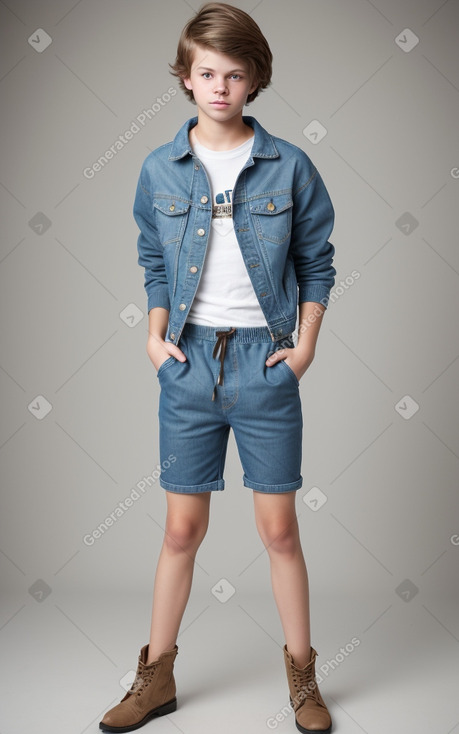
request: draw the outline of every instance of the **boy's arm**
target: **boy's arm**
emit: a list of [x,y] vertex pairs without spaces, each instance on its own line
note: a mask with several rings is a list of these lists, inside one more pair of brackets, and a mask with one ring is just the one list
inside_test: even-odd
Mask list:
[[145,279],[144,283],[148,301],[147,310],[159,306],[165,309],[170,309],[169,290],[163,255],[163,247],[160,241],[155,225],[153,213],[152,198],[150,190],[150,172],[146,160],[142,167],[137,186],[133,209],[133,215],[140,231],[137,242],[138,258],[138,264],[145,269]]
[[334,225],[334,209],[324,182],[317,170],[306,167],[302,172],[301,184],[293,196],[293,218],[290,248],[294,263],[299,292],[299,303],[308,302],[315,302],[327,307],[330,290],[334,286],[336,271],[333,265],[335,249],[329,239]]
[[323,318],[326,309],[323,305],[313,302],[304,302],[299,304],[299,316],[298,339],[296,349],[298,355],[301,355],[301,360],[305,371],[310,365],[314,358],[315,354],[316,344]]
[[168,326],[169,312],[169,290],[163,256],[163,250],[153,220],[151,198],[149,187],[149,176],[145,161],[138,181],[133,210],[133,214],[140,230],[137,242],[138,256],[138,264],[145,268],[145,288],[148,299],[148,316],[149,320],[147,346],[147,353],[157,371],[161,365],[169,356],[173,356],[180,361],[185,361],[186,357],[176,345],[165,341]]
[[317,340],[325,310],[324,306],[316,302],[304,302],[299,304],[299,321],[297,346],[293,348],[288,348],[280,349],[270,356],[266,362],[267,366],[272,366],[282,359],[285,359],[298,378],[299,381],[314,359]]
[[155,307],[150,310],[148,315],[149,321],[149,332],[147,342],[147,353],[157,371],[165,360],[172,356],[181,361],[186,361],[185,355],[177,346],[170,342],[165,341],[168,325],[169,311],[162,307]]
[[332,264],[335,250],[329,239],[334,223],[334,210],[328,193],[319,173],[314,169],[308,174],[307,167],[303,173],[303,182],[294,194],[294,219],[291,243],[291,250],[298,282],[299,296],[299,322],[297,347],[280,349],[267,360],[267,366],[271,366],[284,358],[300,380],[314,359],[316,344],[324,313],[328,304],[329,292],[335,281],[336,271]]

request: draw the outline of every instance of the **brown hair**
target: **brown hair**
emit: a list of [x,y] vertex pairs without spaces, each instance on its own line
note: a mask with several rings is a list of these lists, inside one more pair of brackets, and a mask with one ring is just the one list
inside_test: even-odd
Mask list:
[[249,74],[257,85],[256,89],[247,97],[247,103],[252,102],[261,90],[265,89],[271,82],[272,68],[272,54],[267,41],[256,22],[247,13],[240,9],[225,3],[210,2],[203,5],[192,19],[185,25],[179,40],[175,64],[170,64],[172,74],[178,78],[179,85],[191,101],[194,101],[193,92],[185,87],[183,79],[189,78],[196,44],[244,61]]

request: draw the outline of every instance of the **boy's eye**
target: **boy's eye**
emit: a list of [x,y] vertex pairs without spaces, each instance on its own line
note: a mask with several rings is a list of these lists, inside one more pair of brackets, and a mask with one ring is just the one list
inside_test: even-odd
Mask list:
[[[231,79],[242,80],[243,77],[239,74],[235,73],[236,74],[231,74],[230,77]],[[201,76],[205,79],[210,79],[212,75],[211,72],[203,72]]]

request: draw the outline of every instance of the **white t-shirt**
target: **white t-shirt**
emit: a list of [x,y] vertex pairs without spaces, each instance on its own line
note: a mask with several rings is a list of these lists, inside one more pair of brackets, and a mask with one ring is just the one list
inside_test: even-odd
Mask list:
[[205,260],[201,277],[187,320],[192,323],[213,326],[266,326],[267,322],[260,306],[247,271],[235,234],[232,216],[232,191],[238,175],[248,158],[254,141],[253,137],[236,148],[223,151],[213,151],[196,142],[193,146],[194,151],[204,166],[210,182],[213,205],[211,227]]

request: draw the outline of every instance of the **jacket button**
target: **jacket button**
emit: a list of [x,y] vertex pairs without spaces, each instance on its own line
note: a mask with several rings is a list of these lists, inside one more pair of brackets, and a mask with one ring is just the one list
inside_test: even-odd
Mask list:
[[202,237],[203,236],[205,235],[205,230],[203,228],[199,228],[197,231],[197,234]]
[[175,340],[175,334],[173,333],[170,334],[170,339],[173,340]]
[[275,210],[275,206],[273,202],[269,202],[266,207],[269,211],[273,211]]
[[170,211],[174,211],[175,209],[175,204],[171,204],[169,208]]
[[196,273],[198,271],[198,267],[196,266],[191,266],[190,268],[190,272],[192,273]]
[[208,202],[208,198],[205,194],[204,196],[202,196],[200,200],[202,202],[200,203],[206,204]]
[[186,304],[182,303],[179,305],[179,309],[182,311],[186,309]]

